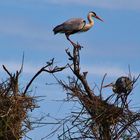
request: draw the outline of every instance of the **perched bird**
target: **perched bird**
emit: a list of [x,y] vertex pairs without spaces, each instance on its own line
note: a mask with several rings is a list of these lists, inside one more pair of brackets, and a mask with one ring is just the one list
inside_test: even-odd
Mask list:
[[110,87],[111,86],[114,93],[121,94],[128,94],[132,91],[134,82],[128,77],[124,76],[120,77],[116,80],[116,82],[115,83],[111,83],[105,86],[102,87]]
[[92,17],[93,17],[99,20],[103,21],[102,19],[97,16],[95,12],[89,12],[87,18],[89,22],[89,23],[86,24],[86,21],[84,19],[80,18],[73,18],[68,20],[61,24],[57,26],[53,29],[54,34],[60,33],[64,33],[65,34],[67,39],[73,44],[73,43],[69,38],[70,35],[73,34],[74,34],[78,32],[83,32],[87,31],[94,25],[94,21]]

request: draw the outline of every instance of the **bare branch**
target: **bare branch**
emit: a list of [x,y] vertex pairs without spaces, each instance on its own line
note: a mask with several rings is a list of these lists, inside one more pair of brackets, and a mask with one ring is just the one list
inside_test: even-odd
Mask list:
[[[56,66],[52,68],[50,67],[52,66],[54,62],[54,58],[52,59],[48,62],[47,61],[47,65],[46,65],[39,70],[33,77],[27,85],[23,93],[23,96],[26,94],[30,86],[37,77],[43,72],[51,73],[51,74],[62,71],[63,70],[67,67],[67,65],[63,67],[58,67]],[[46,69],[47,68],[49,69]]]

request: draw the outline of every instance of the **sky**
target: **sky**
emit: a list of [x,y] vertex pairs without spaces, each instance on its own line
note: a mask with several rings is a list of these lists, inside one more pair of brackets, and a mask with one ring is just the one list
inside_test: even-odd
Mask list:
[[[22,59],[23,51],[25,56],[23,73],[21,77],[21,84],[23,88],[39,68],[45,65],[48,60],[55,58],[55,65],[62,66],[69,62],[65,50],[67,48],[71,49],[72,47],[63,34],[54,35],[52,30],[56,25],[60,24],[70,18],[78,17],[86,19],[87,23],[87,15],[89,11],[93,11],[105,21],[103,22],[95,19],[95,24],[93,28],[87,32],[70,36],[72,40],[79,43],[84,47],[81,51],[81,71],[88,71],[88,79],[90,84],[94,87],[94,83],[100,84],[105,73],[108,73],[105,82],[108,83],[116,80],[120,76],[129,74],[128,66],[130,64],[132,76],[137,76],[140,72],[140,34],[140,1],[138,0],[98,0],[46,0],[0,0],[0,49],[1,47],[0,56],[0,81],[7,76],[2,68],[3,63],[11,72],[14,72],[20,68]],[[63,105],[63,103],[54,102],[53,100],[62,99],[66,96],[61,87],[51,86],[47,86],[48,81],[53,83],[54,81],[51,75],[43,74],[36,80],[31,87],[34,95],[41,96],[45,96],[43,101],[39,103],[41,109],[37,109],[32,115],[40,115],[49,113],[56,116],[61,114],[65,115],[70,109],[68,104]],[[27,134],[30,137],[34,140],[38,140],[46,135],[46,129],[42,128],[39,128]],[[134,90],[133,105],[138,106],[140,95],[138,95],[138,91],[140,90],[139,79],[136,87]],[[69,75],[69,71],[64,71],[64,73],[59,75],[62,79]]]

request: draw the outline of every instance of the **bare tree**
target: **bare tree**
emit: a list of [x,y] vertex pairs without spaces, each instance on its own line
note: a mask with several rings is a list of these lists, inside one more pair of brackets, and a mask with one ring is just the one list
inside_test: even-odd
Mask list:
[[[61,120],[56,128],[51,134],[47,135],[44,139],[47,138],[55,133],[57,133],[60,128],[63,128],[63,131],[58,137],[59,140],[71,140],[75,139],[84,140],[88,139],[103,140],[107,140],[132,139],[136,140],[140,139],[139,122],[140,124],[140,112],[135,112],[130,109],[129,102],[128,98],[133,89],[133,86],[139,77],[139,76],[135,79],[125,78],[130,80],[128,80],[127,84],[122,85],[117,82],[113,85],[113,91],[114,93],[110,96],[106,98],[102,98],[102,89],[105,88],[104,81],[106,74],[103,78],[101,85],[99,89],[99,94],[96,94],[93,87],[88,83],[87,78],[88,72],[82,72],[80,68],[80,54],[81,48],[78,43],[76,47],[72,42],[73,47],[73,51],[71,52],[66,48],[66,53],[70,62],[68,64],[70,70],[72,71],[73,75],[68,77],[68,82],[59,79],[54,75],[55,78],[60,85],[66,91],[67,95],[67,101],[78,103],[78,110],[73,110],[70,116],[67,116]],[[126,94],[124,91],[125,88]]]
[[[0,83],[0,140],[18,140],[22,138],[30,129],[32,124],[29,117],[28,118],[28,113],[36,108],[38,108],[37,103],[37,98],[39,97],[30,96],[28,93],[28,91],[32,83],[41,73],[45,72],[49,73],[53,73],[61,71],[66,67],[61,67],[53,66],[54,60],[53,58],[52,60],[48,61],[45,66],[40,69],[32,78],[27,85],[24,90],[20,91],[19,82],[19,77],[22,71],[23,67],[23,62],[20,70],[13,74],[9,72],[9,71],[3,64],[3,68],[8,75],[9,76],[5,81]],[[38,120],[40,119],[42,118],[38,118]]]
[[[113,90],[114,93],[110,96],[105,98],[102,97],[103,89],[108,86],[104,86],[104,81],[106,74],[103,78],[99,90],[99,94],[96,93],[94,89],[88,82],[87,78],[88,72],[82,72],[80,68],[80,52],[82,49],[79,44],[71,43],[73,47],[72,52],[66,49],[66,53],[70,62],[64,66],[60,67],[54,65],[54,59],[48,61],[44,67],[40,68],[36,74],[32,78],[28,83],[25,88],[21,91],[19,87],[19,75],[21,74],[23,67],[23,63],[20,70],[13,74],[3,65],[3,68],[9,77],[4,82],[0,83],[0,139],[5,140],[18,140],[22,138],[30,128],[32,124],[28,116],[28,112],[33,110],[38,107],[37,104],[37,97],[33,97],[28,94],[31,85],[36,78],[43,72],[52,74],[52,75],[58,83],[65,91],[67,95],[67,102],[73,102],[78,104],[78,109],[72,111],[70,115],[58,120],[51,124],[55,124],[55,127],[50,134],[45,136],[42,140],[52,136],[57,133],[59,140],[85,140],[89,139],[100,140],[111,140],[132,139],[136,140],[140,139],[140,132],[139,128],[140,120],[140,112],[131,110],[128,98],[133,89],[135,83],[139,77],[139,76],[135,79],[128,78],[124,78],[117,80],[115,84],[112,84]],[[56,72],[60,73],[62,71],[67,68],[72,71],[73,75],[68,77],[68,81],[60,80],[55,74]],[[61,129],[63,133],[59,134],[59,129]],[[117,82],[122,81],[122,83]],[[121,80],[125,79],[124,81]]]

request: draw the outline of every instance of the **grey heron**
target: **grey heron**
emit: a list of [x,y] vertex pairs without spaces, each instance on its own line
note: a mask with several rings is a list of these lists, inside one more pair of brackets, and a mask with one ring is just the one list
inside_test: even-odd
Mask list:
[[67,39],[73,44],[76,44],[72,42],[69,38],[70,35],[73,34],[80,32],[85,32],[89,30],[94,24],[94,21],[92,17],[93,17],[101,21],[104,21],[98,16],[97,16],[95,12],[89,12],[87,16],[87,18],[89,22],[90,23],[85,23],[87,22],[83,19],[81,18],[73,18],[68,20],[61,24],[57,26],[53,29],[54,34],[60,33],[64,33],[65,34]]
[[119,94],[128,94],[132,91],[134,82],[128,77],[126,76],[122,76],[118,78],[115,83],[111,83],[105,86],[103,86],[103,88],[108,87],[112,87],[113,92]]

